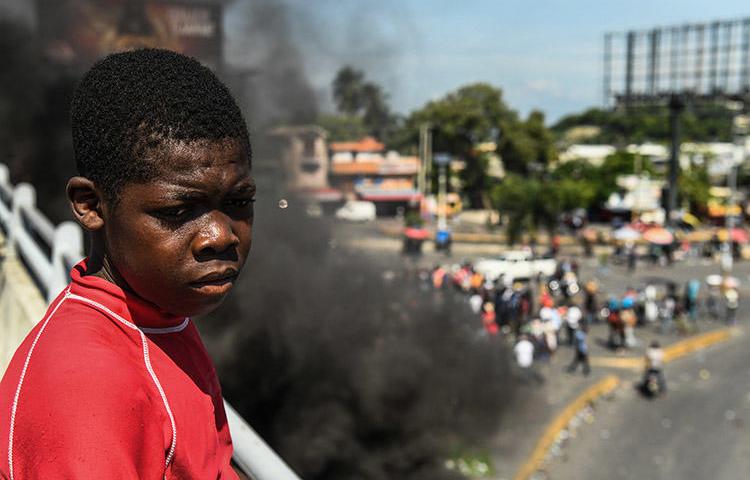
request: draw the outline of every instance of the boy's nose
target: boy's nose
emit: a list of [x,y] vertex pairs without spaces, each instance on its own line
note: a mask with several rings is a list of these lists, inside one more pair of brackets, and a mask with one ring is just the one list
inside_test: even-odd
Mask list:
[[240,242],[239,238],[234,231],[232,227],[232,220],[228,216],[221,212],[212,212],[194,239],[193,247],[193,251],[197,258],[201,258],[212,257],[227,251],[232,251]]

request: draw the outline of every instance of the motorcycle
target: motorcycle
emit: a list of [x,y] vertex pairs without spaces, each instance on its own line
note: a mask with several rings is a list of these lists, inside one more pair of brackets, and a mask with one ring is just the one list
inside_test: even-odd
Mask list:
[[658,370],[648,369],[640,386],[641,393],[648,398],[656,398],[665,392],[665,386],[663,385],[663,381],[660,377],[660,373]]

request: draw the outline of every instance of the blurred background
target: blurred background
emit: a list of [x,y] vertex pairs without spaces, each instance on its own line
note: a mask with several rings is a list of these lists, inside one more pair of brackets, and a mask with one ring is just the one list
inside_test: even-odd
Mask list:
[[[249,125],[253,146],[253,168],[259,187],[254,244],[246,272],[232,295],[218,311],[197,322],[216,363],[226,398],[303,479],[740,478],[750,467],[748,354],[742,346],[750,273],[749,196],[750,11],[739,1],[526,2],[213,0],[0,0],[0,162],[7,167],[0,199],[12,208],[12,184],[29,183],[36,193],[35,209],[53,225],[70,219],[63,185],[75,172],[69,121],[70,98],[81,76],[98,59],[111,52],[144,47],[168,48],[193,56],[213,69],[234,93]],[[43,284],[29,259],[23,259],[38,286]]]

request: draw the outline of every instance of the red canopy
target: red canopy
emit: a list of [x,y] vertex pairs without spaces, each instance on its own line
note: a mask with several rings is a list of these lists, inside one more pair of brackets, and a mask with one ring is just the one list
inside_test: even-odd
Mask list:
[[418,240],[424,240],[429,237],[429,233],[426,229],[409,227],[404,230],[404,233],[407,238]]

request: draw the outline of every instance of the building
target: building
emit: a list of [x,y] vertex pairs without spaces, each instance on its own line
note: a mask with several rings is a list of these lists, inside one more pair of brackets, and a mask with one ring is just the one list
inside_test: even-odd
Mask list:
[[385,152],[385,145],[371,137],[366,137],[358,141],[348,142],[334,142],[330,144],[331,160],[329,174],[329,180],[331,187],[342,192],[346,198],[375,202],[379,214],[394,214],[399,207],[405,207],[421,199],[421,194],[417,191],[415,184],[420,166],[419,158],[412,156],[402,156],[393,151]]
[[284,187],[286,191],[297,193],[324,203],[333,203],[342,201],[343,197],[340,191],[330,188],[329,179],[329,161],[327,140],[327,132],[320,127],[313,125],[279,127],[271,131],[270,135],[278,140],[277,145],[277,151],[278,159],[282,167]]
[[606,158],[616,152],[616,148],[611,145],[600,145],[578,144],[571,145],[564,151],[559,154],[559,163],[565,163],[574,160],[584,160],[595,166],[601,166]]

